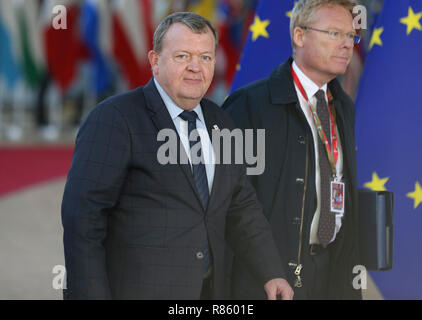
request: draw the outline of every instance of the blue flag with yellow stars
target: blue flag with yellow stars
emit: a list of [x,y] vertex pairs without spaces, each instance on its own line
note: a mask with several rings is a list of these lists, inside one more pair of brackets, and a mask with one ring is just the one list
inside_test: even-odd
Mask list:
[[385,0],[383,8],[372,34],[363,75],[361,80],[356,103],[356,133],[359,187],[364,187],[374,190],[386,190],[395,192],[394,241],[394,253],[393,270],[384,272],[375,272],[370,275],[385,299],[422,299],[422,128],[422,101],[421,97],[422,81],[422,0]]
[[237,67],[237,71],[231,87],[231,92],[245,85],[262,78],[268,77],[272,70],[292,55],[292,49],[289,29],[290,23],[290,15],[296,1],[290,0],[260,0],[257,7],[255,15],[249,30],[250,31],[239,63]]

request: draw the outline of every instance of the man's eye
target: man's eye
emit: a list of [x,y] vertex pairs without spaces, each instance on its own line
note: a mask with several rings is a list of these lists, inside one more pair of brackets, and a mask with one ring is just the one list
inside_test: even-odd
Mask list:
[[339,37],[339,32],[337,31],[331,31],[332,36],[337,37]]
[[184,54],[180,54],[180,55],[175,56],[175,59],[178,61],[184,61],[188,59],[188,55]]
[[213,59],[209,56],[202,56],[202,60],[203,60],[207,62],[211,61]]
[[348,39],[354,40],[356,35],[352,33],[348,33],[347,35]]

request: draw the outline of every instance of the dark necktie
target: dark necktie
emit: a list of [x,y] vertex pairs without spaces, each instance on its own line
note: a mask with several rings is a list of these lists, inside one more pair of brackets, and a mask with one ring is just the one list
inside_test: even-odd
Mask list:
[[[209,192],[207,176],[202,154],[202,145],[200,149],[199,147],[198,153],[195,158],[192,154],[192,149],[195,144],[199,143],[201,144],[199,133],[197,135],[197,140],[192,142],[190,138],[192,132],[197,129],[196,124],[197,115],[195,111],[187,111],[185,110],[179,115],[183,120],[188,121],[188,137],[190,148],[191,159],[201,159],[200,163],[195,163],[196,161],[192,161],[192,168],[195,184],[203,206],[204,210],[206,210],[208,202],[209,196]],[[212,263],[212,256],[211,256],[207,237],[203,248],[204,270],[205,275],[209,274],[211,269]]]
[[179,115],[183,120],[188,121],[188,136],[189,140],[190,148],[191,159],[201,159],[198,164],[197,161],[192,161],[192,167],[195,184],[202,203],[204,209],[208,208],[207,207],[209,196],[209,190],[207,177],[202,152],[202,146],[198,151],[197,155],[193,156],[192,151],[193,146],[198,143],[201,143],[199,134],[197,134],[197,140],[193,141],[190,139],[192,131],[196,130],[196,123],[197,115],[195,111],[187,111],[185,110]]
[[[335,213],[332,213],[330,209],[330,193],[332,172],[325,147],[320,139],[319,140],[318,146],[320,173],[320,181],[321,201],[319,223],[317,234],[319,241],[325,248],[334,236],[335,226]],[[327,103],[325,99],[325,95],[323,90],[319,90],[315,95],[317,99],[317,114],[321,122],[322,128],[331,147],[330,118]]]

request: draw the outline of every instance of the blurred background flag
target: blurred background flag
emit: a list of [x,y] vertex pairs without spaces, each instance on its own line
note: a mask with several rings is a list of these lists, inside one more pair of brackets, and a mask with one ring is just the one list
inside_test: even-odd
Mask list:
[[21,75],[18,55],[19,50],[18,45],[18,36],[19,30],[16,21],[16,15],[11,1],[0,1],[0,42],[1,46],[0,55],[0,75],[7,86],[10,89],[14,88]]
[[112,76],[107,55],[109,52],[107,45],[110,41],[110,21],[108,13],[108,2],[97,0],[88,0],[83,3],[81,15],[81,29],[83,41],[90,53],[91,59],[91,65],[93,69],[92,80],[94,91],[97,96],[104,94],[110,87],[112,83]]
[[[43,39],[44,39],[46,63],[50,74],[53,79],[58,85],[63,93],[72,85],[76,78],[78,69],[78,64],[83,60],[89,58],[89,53],[86,47],[83,43],[79,23],[81,8],[78,0],[69,0],[65,1],[53,0],[44,0],[42,9]],[[62,5],[64,4],[66,8],[66,28],[58,29],[53,25],[54,16],[52,15],[53,9],[56,5]]]
[[187,11],[194,12],[204,17],[205,17],[214,23],[215,21],[215,11],[217,3],[216,0],[188,0],[188,7]]
[[375,190],[386,190],[395,192],[394,245],[394,262],[392,271],[372,273],[372,277],[383,295],[387,299],[422,299],[422,258],[420,247],[422,240],[422,171],[421,167],[422,155],[422,105],[420,96],[422,71],[422,1],[408,0],[395,1],[385,0],[382,12],[379,16],[371,37],[365,66],[361,80],[357,98],[356,129],[359,186]]
[[253,19],[256,6],[258,1],[256,0],[243,1],[223,0],[219,0],[217,8],[217,23],[219,34],[219,49],[224,54],[218,55],[218,63],[216,71],[216,78],[220,76],[223,78],[226,86],[226,92],[229,90],[236,72],[236,71],[243,45],[249,33],[249,27]]
[[45,74],[45,58],[42,44],[41,29],[41,24],[39,21],[40,9],[40,5],[39,1],[24,0],[17,2],[19,6],[17,9],[19,33],[21,49],[21,55],[20,60],[25,79],[31,88],[37,88],[42,81]]
[[286,60],[292,54],[292,50],[289,29],[291,12],[294,6],[295,0],[261,0],[258,4],[252,23],[249,28],[249,33],[247,41],[243,50],[242,57],[237,67],[238,71],[235,76],[232,85],[231,92],[251,82],[268,76],[275,67]]
[[147,55],[152,46],[153,30],[153,8],[151,0],[112,0],[112,31],[113,43],[112,50],[114,58],[128,84],[128,88],[135,88],[148,82],[152,74]]

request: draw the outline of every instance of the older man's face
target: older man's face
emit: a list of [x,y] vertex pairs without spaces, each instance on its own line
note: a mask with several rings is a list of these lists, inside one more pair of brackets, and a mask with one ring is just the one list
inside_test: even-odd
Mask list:
[[169,28],[164,37],[161,54],[153,51],[149,52],[149,58],[153,71],[154,77],[166,92],[178,106],[186,110],[193,109],[200,101],[207,91],[211,83],[214,74],[215,60],[215,40],[211,30],[199,34],[195,33],[188,27],[181,23],[175,23]]
[[[354,43],[345,37],[340,40],[333,40],[325,33],[310,30],[305,33],[303,40],[304,40],[303,52],[307,67],[314,71],[324,75],[329,78],[333,78],[338,75],[344,74],[351,59],[353,54]],[[324,5],[315,12],[312,19],[312,23],[308,27],[316,28],[322,30],[329,30],[338,31],[344,34],[355,32],[353,24],[353,18],[350,12],[340,6],[336,5],[331,7]]]

